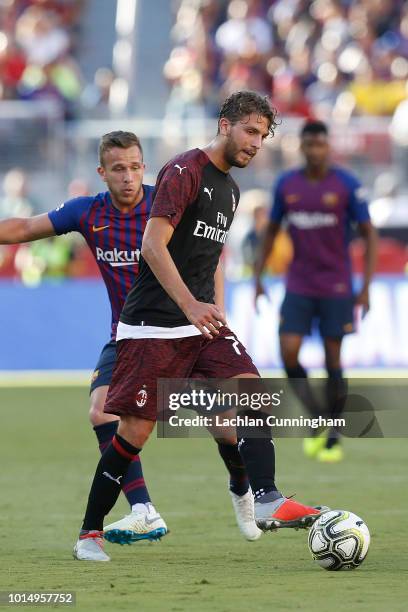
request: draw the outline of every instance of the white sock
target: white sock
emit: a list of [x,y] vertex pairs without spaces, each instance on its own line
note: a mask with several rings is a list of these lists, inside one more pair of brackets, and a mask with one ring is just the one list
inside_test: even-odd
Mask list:
[[147,504],[141,503],[136,503],[131,506],[132,512],[134,512],[142,514],[148,514],[149,510]]

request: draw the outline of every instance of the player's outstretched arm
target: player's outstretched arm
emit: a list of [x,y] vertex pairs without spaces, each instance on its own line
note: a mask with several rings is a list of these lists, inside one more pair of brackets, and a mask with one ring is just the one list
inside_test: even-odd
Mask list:
[[261,281],[261,276],[270,253],[273,247],[275,240],[280,228],[280,224],[274,221],[270,221],[267,228],[260,246],[254,266],[255,294],[255,304],[258,297],[266,292]]
[[370,221],[359,223],[359,231],[365,243],[364,264],[364,272],[362,289],[356,297],[356,304],[363,306],[364,310],[368,312],[369,306],[369,287],[374,274],[377,260],[378,240],[378,236],[376,230]]
[[196,300],[182,279],[168,250],[167,246],[174,232],[172,225],[167,217],[151,217],[147,224],[142,243],[142,256],[164,289],[185,314],[189,321],[198,328],[203,335],[210,339],[218,333],[218,328],[225,323],[225,318],[216,305],[203,303]]
[[55,234],[55,230],[47,214],[43,214],[27,218],[11,218],[0,221],[0,244],[11,244],[27,242],[56,235]]

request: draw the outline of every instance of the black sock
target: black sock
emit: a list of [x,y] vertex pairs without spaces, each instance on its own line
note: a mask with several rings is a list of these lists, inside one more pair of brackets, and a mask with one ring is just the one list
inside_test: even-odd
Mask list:
[[[326,393],[328,409],[328,418],[335,419],[340,417],[343,411],[347,392],[347,383],[343,376],[342,369],[327,369],[328,375],[326,386]],[[331,448],[336,444],[338,444],[340,435],[336,429],[332,428],[329,433],[326,445],[326,448]]]
[[97,438],[99,448],[101,455],[109,447],[115,434],[116,434],[119,422],[120,421],[112,421],[108,422],[94,426],[93,429]]
[[[273,490],[277,490],[275,484],[275,451],[274,444],[271,438],[270,427],[265,424],[256,428],[252,427],[237,427],[238,443],[238,449],[244,463],[251,487],[256,498]],[[267,416],[258,411],[246,411],[242,416],[248,415],[249,418],[265,418]]]
[[116,433],[112,440],[112,444],[106,449],[97,466],[90,492],[82,529],[87,530],[102,530],[104,517],[108,514],[115,504],[120,493],[121,489],[121,481],[128,468],[129,464],[141,450],[133,446]]
[[222,458],[230,476],[230,483],[229,487],[230,491],[237,495],[242,496],[249,490],[249,481],[243,461],[238,449],[238,444],[232,445],[224,444],[216,440],[219,453]]
[[311,415],[317,417],[322,413],[322,411],[318,401],[312,389],[308,379],[306,370],[298,363],[294,368],[285,367],[285,370],[292,388],[298,398]]
[[[140,457],[137,455],[129,465],[127,471],[122,480],[122,490],[128,501],[131,507],[137,503],[141,503],[145,504],[149,502],[151,503],[151,499],[144,478]],[[119,421],[113,421],[98,425],[93,428],[97,437],[101,454],[110,446],[113,437],[117,430]]]

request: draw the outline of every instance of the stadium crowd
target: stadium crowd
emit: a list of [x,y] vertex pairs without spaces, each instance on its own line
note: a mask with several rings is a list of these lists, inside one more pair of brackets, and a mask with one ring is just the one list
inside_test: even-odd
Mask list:
[[80,16],[84,4],[84,0],[6,0],[0,4],[0,99],[24,100],[45,99],[53,99],[61,103],[66,118],[70,118],[74,113],[75,103],[80,97],[82,86],[82,76],[74,54],[80,26]]
[[172,88],[167,112],[183,116],[200,113],[213,114],[220,100],[234,90],[253,89],[272,96],[276,107],[286,116],[317,117],[327,120],[354,114],[375,115],[391,115],[407,95],[408,59],[408,4],[400,0],[180,0],[171,37],[175,43],[163,73]]
[[[162,71],[170,89],[166,109],[167,118],[189,118],[214,116],[221,100],[235,90],[250,88],[271,96],[281,115],[297,119],[320,118],[330,124],[347,121],[353,114],[363,117],[394,116],[392,137],[401,139],[404,152],[408,138],[405,127],[408,110],[408,4],[402,0],[177,0],[174,4],[174,23],[171,33],[173,47]],[[81,117],[109,118],[109,92],[116,75],[110,67],[99,67],[92,83],[85,83],[78,61],[81,38],[81,22],[87,0],[3,0],[0,4],[0,100],[27,100],[52,99],[58,102],[66,119]],[[60,247],[51,243],[42,253],[22,249],[19,257],[8,247],[0,252],[0,276],[22,277],[29,268],[28,282],[36,282],[45,275],[93,275],[97,273],[93,260],[84,262],[85,249],[74,241]],[[375,217],[395,207],[395,193],[384,193],[386,174],[390,176],[394,192],[405,178],[388,170],[392,155],[389,135],[386,131],[376,136],[364,135],[352,142],[339,139],[335,145],[360,148],[356,151],[340,151],[346,160],[361,153],[379,168],[372,190]],[[258,230],[269,204],[269,192],[251,190],[249,198],[241,198],[242,219],[230,238],[231,266],[226,269],[234,278],[249,274]],[[27,176],[17,167],[5,173],[0,198],[0,218],[42,212],[41,203],[31,196]],[[406,267],[407,246],[395,241],[382,257],[380,248],[380,261],[387,260],[385,271],[403,272]],[[269,268],[276,273],[283,272],[290,257],[290,247],[285,241]],[[298,145],[291,137],[280,140],[283,167],[295,161],[285,158],[286,147],[298,154]],[[356,258],[362,259],[357,245]]]

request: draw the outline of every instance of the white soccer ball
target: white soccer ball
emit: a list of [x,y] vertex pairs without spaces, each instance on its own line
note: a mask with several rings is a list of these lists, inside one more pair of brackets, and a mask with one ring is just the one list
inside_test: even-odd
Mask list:
[[343,510],[332,510],[322,514],[309,531],[308,544],[313,557],[320,566],[329,571],[333,571],[356,568],[361,564],[367,555],[370,542],[370,534],[367,526],[361,518],[351,512]]

